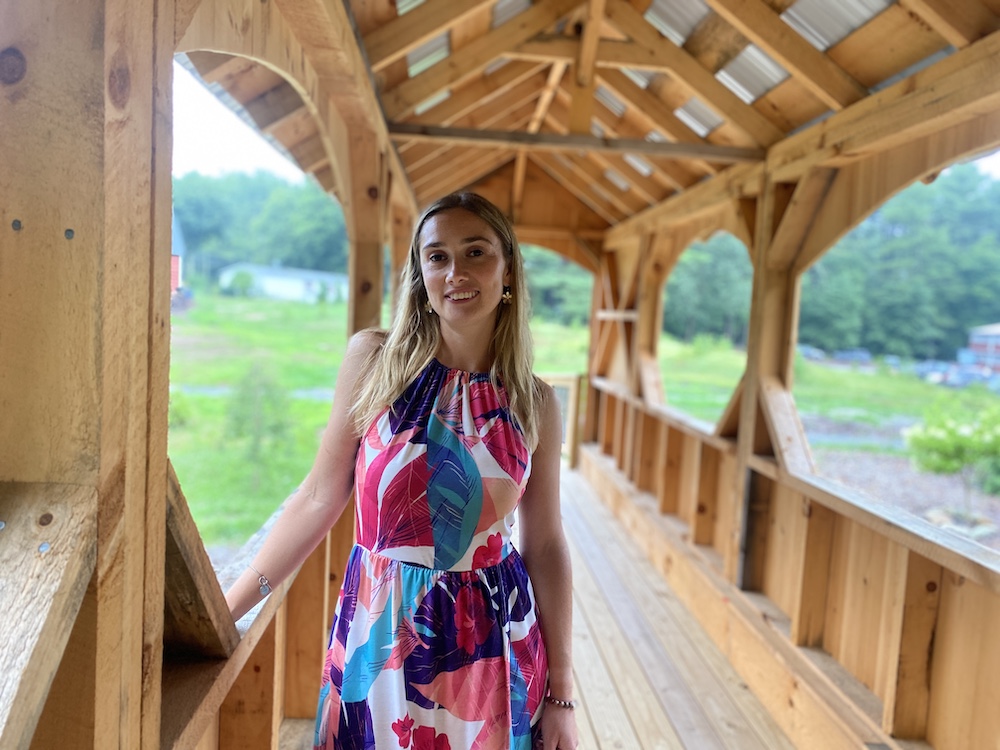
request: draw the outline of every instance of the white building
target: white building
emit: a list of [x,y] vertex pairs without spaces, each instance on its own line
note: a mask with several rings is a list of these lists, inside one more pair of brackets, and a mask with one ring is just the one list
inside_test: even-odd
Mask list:
[[247,263],[235,263],[220,270],[219,283],[221,290],[230,290],[237,275],[243,273],[251,278],[250,295],[282,300],[315,303],[322,297],[329,302],[342,302],[348,298],[349,284],[347,275],[302,269],[259,265]]

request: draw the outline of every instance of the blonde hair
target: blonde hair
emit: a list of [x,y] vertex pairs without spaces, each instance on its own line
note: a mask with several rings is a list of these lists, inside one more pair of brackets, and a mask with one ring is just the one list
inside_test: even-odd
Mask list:
[[538,438],[538,407],[542,399],[541,383],[532,375],[533,353],[529,329],[530,305],[521,252],[511,223],[495,205],[475,193],[461,192],[443,197],[426,208],[415,225],[407,259],[401,274],[398,305],[394,319],[382,345],[374,350],[365,371],[372,373],[360,390],[351,413],[356,429],[362,434],[382,410],[393,403],[436,354],[440,339],[439,318],[426,309],[428,295],[423,283],[419,250],[420,234],[428,218],[444,211],[459,208],[469,211],[487,223],[500,239],[510,275],[511,304],[499,304],[491,346],[490,380],[496,388],[502,383],[506,390],[510,413],[520,427],[531,450],[535,448]]

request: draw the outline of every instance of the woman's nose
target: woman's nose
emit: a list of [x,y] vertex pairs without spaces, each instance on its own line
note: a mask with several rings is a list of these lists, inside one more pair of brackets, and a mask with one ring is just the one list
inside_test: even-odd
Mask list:
[[460,259],[456,258],[449,265],[447,277],[450,282],[454,283],[463,280],[468,276],[464,265]]

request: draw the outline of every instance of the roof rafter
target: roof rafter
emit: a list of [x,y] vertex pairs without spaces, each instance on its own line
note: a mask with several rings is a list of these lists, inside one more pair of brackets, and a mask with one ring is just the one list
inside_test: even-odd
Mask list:
[[587,150],[602,152],[646,154],[682,159],[709,160],[722,163],[753,162],[764,160],[765,152],[759,149],[748,149],[707,144],[686,144],[651,141],[640,139],[613,139],[575,133],[560,135],[514,131],[483,130],[472,128],[442,127],[414,125],[407,123],[388,123],[389,133],[393,140],[415,140],[496,147],[522,148],[534,151],[572,151]]
[[458,171],[452,170],[451,174],[440,182],[430,186],[426,191],[420,193],[421,197],[429,200],[438,195],[446,195],[476,182],[493,173],[509,162],[513,154],[507,150],[493,153],[487,153],[483,158],[472,161]]
[[460,49],[422,73],[404,82],[383,94],[383,109],[387,119],[397,120],[411,114],[419,104],[444,90],[457,85],[480,73],[495,59],[502,56],[505,51],[549,27],[579,4],[581,0],[541,0],[514,18],[489,32],[474,43]]
[[725,119],[748,134],[760,145],[768,146],[781,139],[784,133],[761,113],[745,103],[724,85],[709,71],[685,51],[663,36],[626,0],[607,0],[607,15],[612,24],[638,44],[648,48],[649,54],[670,71],[671,75],[684,84],[700,99]]
[[785,22],[762,0],[706,0],[708,6],[785,68],[809,90],[828,106],[838,110],[866,96],[867,90],[822,52],[814,47]]
[[578,85],[585,89],[590,88],[592,83],[595,63],[604,15],[606,0],[589,0],[586,19],[583,34],[579,44],[579,49],[576,68],[576,80]]
[[428,2],[372,31],[363,38],[371,70],[379,72],[429,40],[452,29],[495,0],[428,0]]
[[918,16],[955,47],[963,48],[980,38],[1000,28],[1000,18],[988,8],[978,2],[955,2],[955,0],[899,0],[899,5]]
[[[548,74],[544,88],[540,95],[531,119],[526,129],[530,133],[538,132],[550,108],[567,67],[565,63],[553,63]],[[520,215],[523,197],[523,193],[527,164],[527,152],[523,149],[519,149],[515,159],[515,166],[512,181],[511,198],[512,214],[515,218]]]
[[577,179],[573,171],[559,162],[553,154],[534,153],[529,158],[558,183],[599,216],[611,224],[617,224],[623,217],[622,212],[603,196],[595,192],[590,185]]
[[408,117],[406,121],[421,124],[451,124],[461,117],[478,108],[490,104],[515,86],[537,74],[539,83],[544,77],[541,72],[545,66],[537,63],[511,62],[492,73],[456,91],[446,100],[419,115]]

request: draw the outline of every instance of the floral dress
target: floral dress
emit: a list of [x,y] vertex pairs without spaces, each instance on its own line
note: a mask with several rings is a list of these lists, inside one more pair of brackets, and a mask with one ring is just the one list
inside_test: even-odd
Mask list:
[[530,456],[522,434],[509,413],[505,390],[492,384],[488,375],[451,369],[432,359],[398,400],[375,420],[361,440],[356,469],[356,544],[350,556],[333,623],[319,701],[314,745],[325,750],[457,750],[530,749],[536,740],[547,679],[547,663],[532,589],[524,564],[510,542],[514,514],[530,474]]

